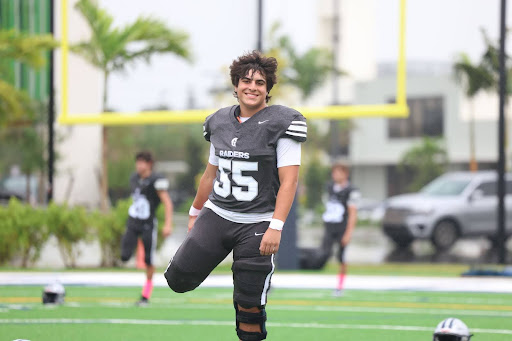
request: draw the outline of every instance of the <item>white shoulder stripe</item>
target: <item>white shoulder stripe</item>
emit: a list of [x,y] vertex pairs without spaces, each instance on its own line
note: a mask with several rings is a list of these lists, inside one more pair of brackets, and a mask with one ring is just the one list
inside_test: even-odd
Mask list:
[[205,130],[205,132],[203,132],[203,136],[206,136],[208,134]]
[[160,178],[155,181],[154,186],[156,190],[167,190],[169,186],[169,182],[168,179],[164,178]]
[[291,124],[308,125],[307,124],[307,123],[303,121],[292,121]]
[[307,132],[307,127],[305,126],[295,126],[291,125],[288,129],[288,130],[293,131],[303,132]]
[[293,136],[302,137],[306,138],[307,136],[306,134],[298,133],[287,131],[286,134],[289,135]]

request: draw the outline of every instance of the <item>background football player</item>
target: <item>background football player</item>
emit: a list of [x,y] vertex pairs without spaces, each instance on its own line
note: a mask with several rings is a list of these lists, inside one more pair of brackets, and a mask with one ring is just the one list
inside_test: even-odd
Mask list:
[[301,143],[307,138],[307,127],[305,118],[295,110],[280,105],[266,106],[270,98],[269,93],[276,81],[277,62],[275,58],[262,56],[259,52],[253,51],[234,60],[230,67],[230,76],[239,105],[223,108],[205,119],[203,136],[211,143],[209,161],[200,182],[195,199],[189,213],[189,234],[172,259],[165,273],[168,284],[175,292],[186,292],[198,287],[214,268],[233,250],[234,307],[236,312],[236,331],[240,340],[264,340],[267,334],[265,326],[267,294],[274,269],[274,256],[279,248],[282,228],[287,217],[296,192],[301,156]]
[[322,242],[321,249],[330,257],[334,245],[338,245],[337,259],[340,263],[337,285],[334,295],[339,297],[342,293],[344,281],[347,270],[347,266],[344,260],[344,251],[351,239],[357,220],[357,203],[360,198],[360,192],[349,183],[349,167],[347,163],[339,161],[333,164],[331,171],[332,182],[327,185],[327,195],[326,208],[322,217],[324,222],[324,237]]
[[152,263],[157,241],[158,225],[155,215],[158,205],[162,202],[165,209],[165,218],[163,230],[163,236],[166,237],[170,235],[172,231],[172,223],[173,205],[167,190],[169,186],[168,180],[162,176],[152,171],[154,161],[151,153],[147,151],[141,151],[136,154],[135,160],[136,172],[131,176],[130,181],[133,202],[130,207],[128,213],[127,227],[122,239],[122,245],[121,258],[123,262],[129,261],[137,245],[138,238],[141,238],[144,246],[144,260],[146,267],[146,281],[138,304],[143,305],[147,304],[151,296],[153,286],[152,279],[154,272],[154,267]]

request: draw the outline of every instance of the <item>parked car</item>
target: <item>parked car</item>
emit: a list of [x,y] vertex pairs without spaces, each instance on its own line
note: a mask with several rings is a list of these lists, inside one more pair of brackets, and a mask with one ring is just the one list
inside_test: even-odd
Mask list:
[[23,197],[16,193],[0,188],[0,205],[6,205],[8,204],[10,199],[13,198],[15,198],[19,200],[23,200]]
[[[497,174],[493,171],[481,171],[477,172],[455,172],[447,173],[437,178],[417,193],[401,195],[391,197],[386,201],[385,210],[382,226],[384,232],[398,247],[405,247],[417,239],[429,239],[438,250],[448,250],[459,238],[472,237],[487,237],[494,243],[497,229]],[[512,174],[506,174],[506,198],[505,202],[506,220],[506,237],[512,236]]]

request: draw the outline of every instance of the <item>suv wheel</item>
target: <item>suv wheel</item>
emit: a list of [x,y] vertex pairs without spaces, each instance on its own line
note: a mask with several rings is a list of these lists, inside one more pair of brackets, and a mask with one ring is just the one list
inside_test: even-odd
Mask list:
[[438,251],[445,251],[452,247],[459,237],[458,230],[456,223],[452,221],[448,220],[443,220],[438,223],[435,228],[431,237],[431,241]]

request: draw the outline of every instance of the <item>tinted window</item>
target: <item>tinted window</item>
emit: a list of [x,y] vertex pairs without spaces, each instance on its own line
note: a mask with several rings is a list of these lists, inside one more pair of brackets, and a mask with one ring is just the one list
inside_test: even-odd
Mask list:
[[507,194],[512,195],[512,180],[508,180],[507,182],[506,180],[506,192]]
[[443,136],[444,129],[443,118],[443,97],[424,97],[422,98],[408,98],[407,100],[410,110],[409,116],[406,118],[394,118],[388,120],[388,136],[391,138],[404,138],[428,136],[433,137],[438,137]]
[[481,190],[483,192],[483,196],[496,196],[497,194],[497,183],[495,182],[484,182],[478,186],[477,189],[477,190]]
[[421,190],[422,193],[435,196],[453,196],[460,195],[471,181],[468,179],[458,179],[452,178],[442,177],[437,179],[430,183]]

